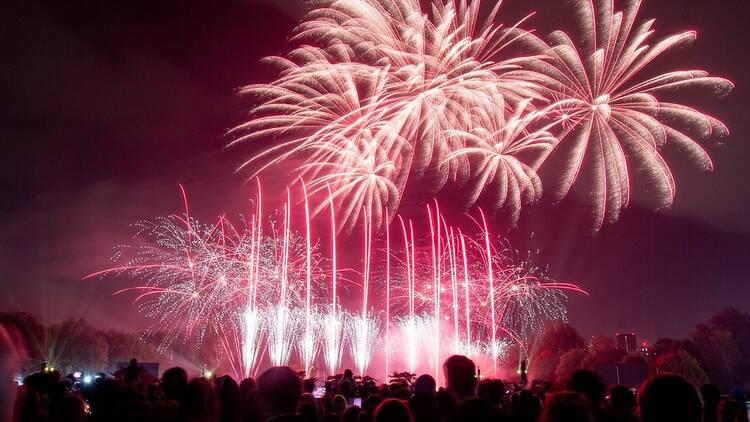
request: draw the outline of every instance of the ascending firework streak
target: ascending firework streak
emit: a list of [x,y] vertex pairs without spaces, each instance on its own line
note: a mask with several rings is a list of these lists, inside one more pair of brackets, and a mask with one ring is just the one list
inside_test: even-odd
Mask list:
[[[435,209],[438,217],[438,221],[434,222],[431,209],[428,205],[427,209],[430,226],[431,254],[432,256],[433,294],[433,302],[434,316],[433,321],[435,325],[433,329],[434,333],[434,359],[434,369],[435,379],[439,381],[439,363],[440,341],[440,328],[441,320],[440,316],[441,302],[441,286],[440,255],[440,231],[439,210]],[[436,237],[437,239],[437,247],[436,244]]]
[[335,211],[332,195],[328,187],[330,209],[331,213],[331,237],[332,241],[331,254],[332,271],[331,272],[331,302],[329,312],[324,321],[324,327],[325,361],[330,375],[335,375],[341,361],[343,349],[343,336],[344,330],[342,317],[342,313],[338,311],[337,296],[337,261],[336,234]]
[[483,20],[481,1],[419,0],[321,0],[300,23],[293,38],[301,45],[286,56],[267,59],[281,68],[279,78],[268,84],[247,85],[241,92],[258,97],[249,120],[232,131],[234,144],[259,141],[269,146],[243,163],[257,174],[275,164],[304,160],[297,175],[318,190],[331,185],[342,231],[349,232],[367,215],[376,234],[395,216],[408,183],[421,182],[420,189],[436,192],[450,183],[470,193],[464,209],[482,198],[493,210],[505,209],[515,224],[523,205],[539,200],[543,187],[550,187],[553,199],[563,199],[575,183],[588,182],[596,229],[606,220],[615,220],[630,201],[633,168],[665,207],[672,203],[676,192],[673,177],[659,150],[670,143],[707,169],[713,168],[709,156],[697,141],[729,133],[726,127],[715,118],[684,105],[663,101],[667,91],[687,87],[703,87],[723,95],[733,88],[731,82],[699,70],[675,71],[648,78],[640,74],[661,55],[696,38],[695,31],[674,35],[652,45],[645,44],[652,35],[653,21],[635,23],[641,0],[623,0],[623,11],[616,11],[614,0],[577,0],[573,2],[582,30],[582,40],[556,30],[545,41],[516,25],[507,28],[496,23],[501,2],[497,1]]
[[307,192],[303,182],[302,186],[304,198],[306,241],[306,289],[305,312],[305,328],[303,348],[303,354],[305,374],[310,374],[311,365],[317,350],[314,343],[311,322],[311,280],[312,276],[311,271],[311,266],[312,262],[311,256],[312,250],[310,224],[310,215]]
[[362,274],[362,301],[361,314],[358,316],[351,316],[349,321],[351,340],[351,350],[354,361],[360,375],[365,375],[370,363],[373,353],[373,348],[378,337],[380,324],[378,319],[374,316],[368,315],[372,252],[372,240],[371,223],[369,218],[365,217],[364,256],[364,270]]
[[[565,319],[564,291],[583,292],[578,286],[550,280],[528,260],[519,260],[516,252],[493,240],[481,213],[480,236],[473,238],[447,223],[437,204],[427,208],[424,231],[430,230],[430,244],[420,246],[413,221],[397,217],[403,237],[395,246],[387,229],[384,248],[376,248],[372,226],[367,218],[360,280],[340,279],[338,273],[335,213],[331,204],[331,260],[320,256],[311,226],[309,207],[304,207],[304,239],[292,230],[292,193],[288,190],[279,221],[263,221],[259,188],[256,208],[243,226],[234,226],[223,216],[213,225],[202,224],[192,218],[186,206],[185,214],[139,223],[136,246],[122,248],[115,257],[126,263],[92,275],[125,274],[144,283],[122,291],[140,292],[134,300],[153,322],[150,331],[163,333],[163,349],[178,340],[202,342],[208,335],[217,337],[229,366],[238,377],[255,374],[265,354],[272,365],[292,364],[292,354],[296,349],[300,369],[311,375],[315,372],[318,350],[324,350],[325,368],[333,375],[341,366],[343,350],[348,346],[351,360],[360,374],[365,374],[375,358],[383,355],[387,371],[401,364],[410,371],[427,370],[439,375],[439,363],[450,353],[464,353],[479,361],[490,361],[494,369],[509,342],[521,344],[546,321]],[[343,310],[339,298],[341,280],[361,293],[357,312]],[[382,308],[372,305],[373,293],[387,298]],[[384,349],[377,347],[383,325],[386,339]],[[323,270],[327,262],[331,262],[330,285]],[[386,263],[385,272],[377,271],[378,263]]]
[[462,232],[459,229],[459,234],[461,245],[462,259],[464,279],[465,297],[465,325],[466,329],[465,346],[465,352],[467,356],[471,356],[471,348],[472,344],[471,341],[471,322],[469,284],[470,286],[469,278],[468,265],[465,239]]
[[497,372],[497,360],[498,354],[497,343],[497,328],[495,292],[495,287],[493,274],[492,253],[487,225],[484,213],[480,210],[486,250],[486,256],[485,256],[490,297],[489,297],[491,312],[490,316],[491,330],[491,346],[493,362],[493,368],[495,375]]
[[[448,225],[436,206],[428,208],[428,219],[433,225],[429,247],[425,250],[416,246],[413,221],[399,220],[403,237],[403,252],[394,254],[402,268],[403,278],[398,282],[389,284],[396,296],[388,292],[394,304],[400,305],[395,319],[400,331],[400,346],[405,357],[402,363],[411,371],[416,370],[417,356],[424,350],[430,363],[427,367],[438,376],[441,359],[451,353],[462,353],[489,363],[497,375],[497,366],[509,343],[524,344],[528,336],[540,328],[538,321],[561,319],[565,311],[562,302],[564,290],[585,293],[576,285],[552,281],[528,259],[520,259],[517,252],[501,244],[500,248],[489,232],[484,214],[480,212],[480,219],[475,222],[480,229],[481,237],[467,239],[462,231]],[[428,331],[440,338],[440,342],[421,340],[417,333]]]
[[[399,215],[399,221],[402,229],[403,237],[405,258],[404,262],[406,285],[407,305],[407,316],[402,318],[399,322],[406,337],[405,343],[408,368],[414,374],[416,362],[416,339],[417,335],[416,331],[415,310],[415,287],[414,280],[415,262],[414,237],[413,224],[409,220],[409,229],[408,233],[404,220]],[[388,293],[390,296],[390,289]]]
[[241,332],[241,340],[242,372],[245,377],[249,377],[253,375],[258,361],[260,357],[261,347],[266,331],[265,323],[258,311],[248,308],[243,314],[240,322]]
[[[390,293],[391,273],[390,230],[389,225],[386,225],[385,232],[386,230],[386,247],[385,251],[386,257],[386,287],[385,285],[386,293],[385,310],[386,314],[385,323],[386,334],[385,339],[385,362],[384,366],[385,370],[385,375],[384,380],[388,380],[391,373],[390,372],[391,345],[390,330],[391,321],[390,314],[391,305],[390,303],[391,297]],[[386,211],[386,220],[388,220],[388,216]]]
[[272,313],[276,317],[271,319],[272,327],[270,337],[271,342],[269,353],[271,361],[275,366],[284,365],[288,363],[292,347],[291,340],[294,334],[292,330],[296,327],[297,311],[293,315],[287,305],[287,299],[289,268],[289,255],[290,229],[291,212],[290,210],[291,202],[289,189],[287,189],[287,201],[284,205],[283,212],[283,224],[282,247],[279,286],[279,298],[276,306]]

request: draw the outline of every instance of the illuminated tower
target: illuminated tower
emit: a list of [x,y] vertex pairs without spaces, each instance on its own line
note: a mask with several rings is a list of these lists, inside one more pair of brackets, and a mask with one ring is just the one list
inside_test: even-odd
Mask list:
[[616,333],[617,349],[623,351],[627,353],[631,353],[638,352],[639,350],[635,333]]

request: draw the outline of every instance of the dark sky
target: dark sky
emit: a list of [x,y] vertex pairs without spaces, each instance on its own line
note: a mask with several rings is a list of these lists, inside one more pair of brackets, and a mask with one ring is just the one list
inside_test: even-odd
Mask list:
[[[102,325],[137,329],[142,323],[125,296],[110,296],[125,281],[109,280],[81,281],[82,276],[105,267],[115,245],[128,241],[133,221],[179,211],[178,182],[186,185],[195,215],[210,220],[223,211],[232,216],[242,212],[252,191],[234,171],[247,150],[223,150],[226,130],[241,121],[248,105],[234,95],[236,86],[270,80],[274,71],[259,63],[260,58],[288,50],[287,37],[303,10],[302,0],[188,2],[184,1],[102,0],[61,2],[29,0],[13,3],[0,19],[0,44],[3,57],[0,75],[3,111],[0,115],[2,200],[0,206],[0,310],[28,309],[47,322],[78,315]],[[694,325],[728,304],[750,311],[750,297],[746,291],[750,222],[746,216],[750,198],[746,166],[750,158],[748,104],[750,65],[748,10],[745,0],[647,0],[640,17],[656,17],[658,34],[665,35],[678,30],[698,29],[699,39],[691,48],[668,54],[663,64],[678,68],[701,67],[737,82],[737,88],[728,98],[712,99],[700,92],[684,97],[725,120],[733,131],[729,138],[707,145],[717,167],[713,173],[700,173],[680,155],[667,153],[679,186],[674,208],[656,213],[636,202],[617,222],[593,234],[581,220],[584,210],[574,196],[555,208],[544,203],[525,213],[518,228],[508,233],[518,247],[541,248],[541,258],[559,279],[576,281],[592,293],[590,298],[570,298],[570,321],[586,335],[632,329],[647,338],[688,335]],[[527,26],[544,31],[569,25],[570,12],[560,0],[506,0],[504,22],[514,22],[530,10],[539,11]],[[266,175],[270,185],[284,183]]]

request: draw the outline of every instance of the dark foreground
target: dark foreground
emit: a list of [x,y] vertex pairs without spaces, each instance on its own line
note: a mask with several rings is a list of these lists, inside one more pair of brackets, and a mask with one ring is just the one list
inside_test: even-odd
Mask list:
[[509,388],[500,380],[490,379],[477,380],[475,364],[465,356],[451,356],[443,365],[447,385],[438,388],[432,376],[423,375],[413,380],[402,380],[379,386],[372,382],[354,377],[348,369],[341,377],[326,382],[325,389],[317,388],[313,380],[303,380],[289,367],[274,367],[265,371],[256,379],[244,379],[239,384],[229,376],[188,378],[185,370],[178,367],[167,369],[159,380],[153,379],[135,363],[112,378],[96,378],[87,383],[77,383],[51,370],[30,375],[16,391],[11,386],[4,395],[2,420],[23,421],[69,421],[240,422],[263,421],[347,422],[532,421],[601,422],[650,421],[747,421],[744,391],[735,389],[730,398],[722,398],[718,387],[706,385],[699,390],[679,376],[663,374],[647,380],[635,394],[625,386],[606,387],[595,373],[585,370],[575,371],[563,388],[554,388],[547,384],[536,384],[527,390],[515,384]]

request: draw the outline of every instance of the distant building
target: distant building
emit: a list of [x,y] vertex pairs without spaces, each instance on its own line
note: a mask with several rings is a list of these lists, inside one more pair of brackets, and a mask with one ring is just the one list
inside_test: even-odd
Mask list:
[[624,351],[626,353],[635,353],[640,352],[640,346],[637,342],[636,335],[635,333],[618,333],[616,336],[618,350]]

